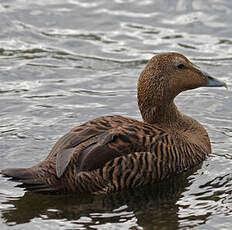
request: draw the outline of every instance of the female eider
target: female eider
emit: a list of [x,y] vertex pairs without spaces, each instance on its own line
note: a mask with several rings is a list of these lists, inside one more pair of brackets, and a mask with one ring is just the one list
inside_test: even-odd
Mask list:
[[207,133],[201,124],[192,118],[181,113],[177,108],[174,102],[174,98],[183,91],[200,87],[214,87],[227,86],[222,82],[217,80],[205,72],[201,71],[184,56],[175,52],[171,53],[164,53],[157,55],[150,60],[140,75],[138,82],[138,105],[144,121],[138,121],[131,118],[117,115],[100,117],[74,128],[58,140],[45,160],[30,168],[19,168],[5,169],[1,173],[18,181],[28,190],[36,192],[50,192],[54,191],[71,192],[110,193],[124,189],[157,182],[191,168],[202,162],[211,151],[210,141]]

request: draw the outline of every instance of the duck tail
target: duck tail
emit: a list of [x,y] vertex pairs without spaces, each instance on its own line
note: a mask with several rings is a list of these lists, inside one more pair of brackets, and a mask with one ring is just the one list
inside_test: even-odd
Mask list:
[[22,183],[20,184],[15,187],[20,187],[24,188],[29,191],[42,193],[45,192],[53,192],[58,190],[54,188],[43,182],[38,180],[35,175],[35,174],[31,168],[7,168],[9,169],[5,169],[0,172],[3,176],[8,177],[12,180],[18,182]]
[[7,177],[9,177],[13,179],[14,180],[24,180],[33,179],[32,173],[30,173],[28,168],[8,168],[3,170],[2,169],[1,174]]

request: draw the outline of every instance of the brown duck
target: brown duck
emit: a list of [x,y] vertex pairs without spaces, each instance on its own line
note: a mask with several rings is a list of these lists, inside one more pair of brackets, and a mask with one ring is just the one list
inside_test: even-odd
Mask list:
[[210,141],[207,133],[203,126],[194,119],[179,112],[174,102],[174,98],[183,91],[200,87],[215,87],[226,86],[226,84],[215,79],[205,72],[201,71],[184,56],[177,53],[163,53],[152,58],[141,73],[138,82],[138,105],[144,121],[138,121],[134,119],[117,115],[100,117],[74,128],[58,140],[45,160],[30,168],[8,169],[2,170],[2,174],[20,182],[22,186],[29,190],[37,192],[63,191],[74,192],[107,193],[156,182],[177,174],[195,166],[202,162],[211,151]]

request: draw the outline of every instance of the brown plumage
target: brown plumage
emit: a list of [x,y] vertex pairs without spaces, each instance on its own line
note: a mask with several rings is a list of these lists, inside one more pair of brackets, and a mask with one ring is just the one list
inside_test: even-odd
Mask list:
[[106,193],[118,191],[123,189],[156,182],[177,174],[201,163],[211,151],[210,141],[206,130],[195,120],[179,112],[174,103],[174,98],[181,92],[186,90],[204,86],[226,86],[225,84],[211,77],[206,73],[201,71],[182,55],[177,53],[163,53],[152,58],[141,73],[138,83],[138,104],[144,121],[138,121],[130,118],[117,115],[100,117],[76,127],[58,140],[45,160],[29,169],[5,169],[1,173],[21,182],[26,189],[37,192],[62,191],[75,191],[97,193]]

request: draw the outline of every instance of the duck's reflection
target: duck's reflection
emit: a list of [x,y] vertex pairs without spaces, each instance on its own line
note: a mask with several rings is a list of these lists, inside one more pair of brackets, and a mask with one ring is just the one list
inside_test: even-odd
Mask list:
[[53,195],[38,194],[29,192],[26,192],[23,196],[16,199],[10,199],[4,203],[16,207],[3,211],[3,218],[7,224],[19,224],[29,222],[33,219],[38,217],[47,219],[51,219],[73,221],[81,222],[81,218],[86,217],[90,220],[82,224],[84,228],[87,228],[94,225],[103,225],[106,223],[120,223],[129,221],[133,218],[136,218],[136,224],[147,229],[156,229],[155,226],[159,227],[159,229],[178,229],[178,205],[176,204],[181,194],[190,184],[188,176],[195,172],[198,168],[196,168],[178,176],[173,177],[166,181],[151,186],[143,187],[132,190],[128,190],[118,193],[105,196],[106,195],[97,196],[85,194]]

